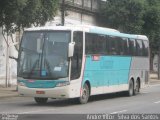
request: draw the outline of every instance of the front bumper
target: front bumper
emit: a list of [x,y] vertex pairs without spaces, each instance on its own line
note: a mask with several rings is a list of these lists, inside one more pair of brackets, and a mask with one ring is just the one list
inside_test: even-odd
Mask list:
[[[65,98],[63,99],[68,98],[74,98],[79,96],[79,94],[76,94],[79,92],[76,90],[72,89],[70,85],[65,86],[61,87],[49,88],[45,89],[47,88],[30,88],[23,86],[18,86],[18,92],[20,96],[24,96],[37,97],[52,98],[58,98],[62,99]],[[43,91],[43,94],[37,94],[37,91]]]

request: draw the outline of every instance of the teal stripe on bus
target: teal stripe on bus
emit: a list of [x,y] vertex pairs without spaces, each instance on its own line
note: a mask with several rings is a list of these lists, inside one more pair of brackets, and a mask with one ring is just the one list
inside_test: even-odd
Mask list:
[[31,88],[52,88],[56,87],[57,84],[62,82],[66,82],[63,80],[33,80],[27,79],[29,80],[18,80],[18,82],[20,82],[24,83],[26,87]]
[[107,86],[123,84],[128,84],[129,75],[130,69],[131,57],[113,56],[99,56],[99,60],[93,60],[93,56],[89,55],[86,56],[85,72],[84,70],[83,85],[86,80],[90,80],[89,81],[92,87]]

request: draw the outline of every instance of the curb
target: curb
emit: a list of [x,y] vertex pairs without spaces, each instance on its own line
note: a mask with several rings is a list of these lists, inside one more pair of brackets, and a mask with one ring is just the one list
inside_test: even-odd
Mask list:
[[18,94],[12,95],[14,94],[8,95],[4,94],[6,95],[0,95],[0,99],[3,98],[16,97],[18,97]]
[[0,98],[14,97],[18,97],[18,93],[15,88],[0,88]]

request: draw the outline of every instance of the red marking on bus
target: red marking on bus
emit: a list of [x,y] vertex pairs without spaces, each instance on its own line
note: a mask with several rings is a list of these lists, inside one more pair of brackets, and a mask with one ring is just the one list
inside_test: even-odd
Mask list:
[[28,82],[32,83],[36,81],[33,80],[28,80]]
[[93,55],[92,58],[93,61],[99,61],[100,60],[100,56],[98,55]]

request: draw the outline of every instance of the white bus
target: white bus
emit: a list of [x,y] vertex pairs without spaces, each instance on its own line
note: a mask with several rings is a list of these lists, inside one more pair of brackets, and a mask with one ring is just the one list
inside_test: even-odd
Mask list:
[[64,26],[46,27],[30,28],[25,30],[22,39],[19,52],[18,65],[18,91],[20,95],[25,96],[30,96],[34,97],[35,101],[40,104],[47,102],[48,98],[78,98],[79,102],[83,104],[88,102],[89,97],[93,95],[103,94],[123,91],[127,92],[129,96],[137,94],[144,85],[148,84],[149,74],[149,42],[147,37],[143,35],[137,35],[125,34],[113,29],[90,26]]

